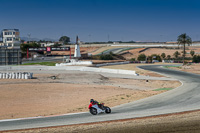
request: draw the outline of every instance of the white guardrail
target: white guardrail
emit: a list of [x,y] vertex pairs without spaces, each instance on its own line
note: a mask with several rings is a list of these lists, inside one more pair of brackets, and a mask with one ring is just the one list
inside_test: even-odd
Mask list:
[[110,63],[106,63],[94,65],[97,67],[106,66],[112,65],[115,65],[128,64],[131,62],[129,61],[125,61],[127,62],[120,62]]

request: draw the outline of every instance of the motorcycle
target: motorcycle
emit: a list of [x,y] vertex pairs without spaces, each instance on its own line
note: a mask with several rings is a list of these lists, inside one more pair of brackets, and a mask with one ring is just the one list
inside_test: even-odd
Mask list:
[[91,109],[90,107],[90,112],[92,115],[96,115],[102,113],[107,113],[107,114],[111,113],[111,109],[109,107],[105,106],[104,107],[104,103],[101,103],[101,105],[96,104],[92,105]]

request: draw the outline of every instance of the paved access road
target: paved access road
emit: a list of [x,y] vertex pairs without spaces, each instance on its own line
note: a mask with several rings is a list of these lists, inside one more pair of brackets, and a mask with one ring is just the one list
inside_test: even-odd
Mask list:
[[95,116],[92,115],[87,112],[78,114],[58,116],[42,118],[37,118],[20,120],[8,121],[0,121],[0,131],[5,130],[21,129],[30,128],[43,127],[52,126],[65,125],[83,123],[95,122],[111,120],[130,118],[134,118],[139,117],[156,115],[170,113],[186,111],[200,109],[200,85],[199,78],[200,80],[200,75],[193,74],[162,68],[159,66],[142,66],[141,68],[149,70],[158,72],[174,78],[178,79],[183,82],[182,86],[173,90],[155,96],[140,100],[130,103],[117,106],[112,109],[112,114],[102,114]]
[[113,54],[117,54],[123,51],[130,50],[131,49],[135,49],[139,47],[123,47],[121,48],[115,48],[109,49],[98,54],[97,55],[105,54],[109,54],[111,51]]

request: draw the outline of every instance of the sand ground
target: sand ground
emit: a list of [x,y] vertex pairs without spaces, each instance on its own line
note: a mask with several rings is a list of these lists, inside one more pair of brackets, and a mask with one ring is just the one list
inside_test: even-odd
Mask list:
[[[158,48],[150,48],[140,53],[138,52],[143,49],[145,48],[140,48],[124,51],[125,52],[129,52],[125,54],[122,55],[128,60],[132,58],[133,58],[137,59],[138,55],[143,54],[145,54],[147,56],[151,56],[153,54],[162,55],[160,54],[164,53],[167,55],[165,56],[170,55],[172,59],[173,57],[174,59],[174,54],[177,50],[181,55],[178,56],[181,57],[182,55],[183,48],[181,46],[180,49],[174,49]],[[195,54],[198,55],[200,54],[199,51],[200,51],[200,47],[196,46],[192,46],[188,47],[186,45],[186,57],[191,57],[190,52],[191,50],[195,51]]]
[[[103,66],[103,68],[116,69],[120,69],[129,70],[136,71],[137,74],[145,76],[160,77],[164,77],[164,76],[157,73],[146,70],[145,70],[138,68],[138,66],[143,65],[167,65],[167,63],[161,63],[147,64],[136,64],[138,63],[134,64],[134,63],[132,64],[119,65],[107,66]],[[168,65],[173,65],[172,63],[170,64],[168,62]]]
[[[36,74],[34,80],[13,80],[15,81],[7,80],[0,80],[1,84],[0,85],[0,106],[2,110],[5,106],[6,107],[4,111],[1,110],[1,119],[43,115],[50,115],[74,112],[87,111],[87,107],[90,97],[92,91],[99,92],[92,98],[105,102],[109,107],[143,98],[161,93],[152,90],[156,88],[171,87],[175,87],[181,85],[176,81],[151,81],[147,83],[145,80],[124,79],[116,78],[108,78],[98,74],[91,74],[85,75],[85,73],[76,75],[72,78],[66,78],[72,75],[60,74],[56,74],[57,78],[56,80],[51,79],[52,74]],[[81,132],[95,132],[100,133],[109,132],[136,132],[140,133],[147,132],[161,132],[196,133],[200,132],[200,126],[199,122],[200,111],[194,111],[196,112],[191,112],[144,118],[140,119],[131,119],[129,120],[89,124],[57,127],[36,129],[15,131],[11,132],[22,133],[27,133],[48,132],[52,133],[63,132],[63,133],[72,132],[76,133]],[[181,67],[182,70],[190,72],[199,73],[199,64],[195,64],[189,66]],[[72,106],[68,102],[72,97],[76,102],[82,106]],[[145,75],[151,75],[151,72],[139,70]],[[132,69],[137,65],[131,66],[131,68],[128,64],[128,68],[124,67],[126,69]],[[18,111],[21,111],[23,105],[24,112],[20,115]],[[98,94],[104,93],[103,97],[98,95]],[[37,110],[38,107],[43,108],[43,110]],[[91,80],[87,79],[91,77],[96,77]],[[79,80],[79,75],[82,75]],[[110,91],[114,92],[111,95]],[[172,85],[174,86],[168,86],[168,84]],[[82,100],[82,103],[78,102]]]
[[[64,73],[50,74],[46,73],[40,74],[35,74],[34,77],[35,79],[26,80],[18,79],[1,79],[0,90],[0,119],[9,119],[26,117],[45,116],[63,114],[77,112],[89,111],[88,110],[89,101],[92,97],[100,102],[104,102],[108,106],[112,107],[121,104],[133,101],[154,95],[161,93],[163,91],[154,91],[154,89],[163,88],[176,88],[182,84],[177,81],[163,81],[149,80],[147,83],[146,80],[127,79],[115,78],[111,78],[105,77],[99,74],[87,73]],[[55,80],[50,77],[56,76]]]

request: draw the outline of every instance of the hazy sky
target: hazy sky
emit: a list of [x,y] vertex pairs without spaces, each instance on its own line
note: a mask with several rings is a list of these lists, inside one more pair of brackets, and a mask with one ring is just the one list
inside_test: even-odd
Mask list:
[[186,33],[194,40],[200,40],[200,0],[0,0],[0,30],[14,28],[19,29],[22,37],[27,37],[27,34],[31,33],[31,38],[40,38],[38,39],[48,38],[57,39],[64,35],[69,36],[73,42],[77,34],[81,41],[132,41],[175,41],[179,34]]

